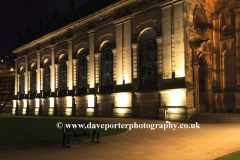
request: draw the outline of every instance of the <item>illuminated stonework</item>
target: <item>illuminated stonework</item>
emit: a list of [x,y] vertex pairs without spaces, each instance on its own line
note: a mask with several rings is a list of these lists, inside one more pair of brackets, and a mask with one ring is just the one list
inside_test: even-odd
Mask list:
[[[32,41],[23,38],[19,40],[13,52],[17,56],[15,78],[15,99],[12,113],[16,115],[24,114],[73,116],[140,117],[147,117],[171,120],[186,120],[198,112],[240,112],[240,64],[239,50],[240,46],[240,29],[238,25],[240,21],[240,7],[231,0],[226,7],[223,0],[201,1],[195,0],[165,1],[146,0],[148,1],[131,0],[119,1],[115,0],[109,1],[103,4],[99,1],[91,0],[97,2],[95,8],[87,3],[82,7],[89,10],[89,15],[75,15],[76,21],[70,20],[68,25],[57,26],[58,30],[38,35],[44,35]],[[51,25],[42,28],[41,31],[48,31],[47,27],[57,24],[67,24],[53,21]]]

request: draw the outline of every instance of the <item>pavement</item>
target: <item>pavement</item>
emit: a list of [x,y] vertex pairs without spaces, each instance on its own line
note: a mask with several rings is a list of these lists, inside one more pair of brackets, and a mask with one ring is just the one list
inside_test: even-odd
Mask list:
[[[100,137],[100,143],[90,143],[90,139],[79,142],[70,143],[71,148],[65,148],[61,146],[61,144],[53,146],[34,148],[26,150],[14,150],[12,151],[0,152],[1,160],[58,160],[73,159],[80,160],[84,159],[91,160],[119,160],[128,159],[149,160],[153,159],[168,160],[203,160],[214,159],[227,154],[240,150],[240,123],[236,123],[232,124],[200,124],[200,128],[196,129],[182,129],[178,128],[174,130],[172,129],[157,129],[153,130],[147,129],[133,129],[122,134],[106,137]],[[165,121],[149,119],[131,118],[116,118],[70,117],[75,119],[94,120],[109,124],[110,123],[132,124],[135,122],[138,124],[166,124]],[[175,122],[169,122],[172,124],[185,124],[187,123]]]

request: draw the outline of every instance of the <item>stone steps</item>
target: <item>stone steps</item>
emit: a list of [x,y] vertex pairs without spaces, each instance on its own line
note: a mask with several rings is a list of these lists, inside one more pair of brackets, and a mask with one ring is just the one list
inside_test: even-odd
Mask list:
[[202,114],[197,114],[192,117],[188,122],[192,122],[205,123],[240,123],[240,114],[228,113],[200,113]]

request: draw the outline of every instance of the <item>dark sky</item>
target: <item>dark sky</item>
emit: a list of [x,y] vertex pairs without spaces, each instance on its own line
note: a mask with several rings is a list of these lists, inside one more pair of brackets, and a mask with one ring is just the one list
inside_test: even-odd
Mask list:
[[[70,11],[70,7],[69,4],[70,0],[0,0],[0,53],[10,53],[14,46],[14,42],[18,39],[17,33],[20,32],[23,38],[27,33],[27,26],[29,25],[31,29],[31,32],[37,29],[39,26],[38,22],[40,18],[43,20],[43,26],[47,25],[47,24],[53,20],[52,11],[56,10],[58,14],[58,18]],[[72,0],[75,4],[75,9],[84,4],[90,0]]]

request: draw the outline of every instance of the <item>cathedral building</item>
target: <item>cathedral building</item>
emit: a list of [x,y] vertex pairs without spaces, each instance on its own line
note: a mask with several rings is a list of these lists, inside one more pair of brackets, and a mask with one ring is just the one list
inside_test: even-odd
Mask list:
[[80,116],[125,117],[141,117],[183,121],[188,119],[196,113],[211,112],[240,112],[240,4],[237,0],[113,0],[92,0],[76,10],[72,0],[70,4],[71,11],[60,19],[55,18],[49,25],[41,27],[35,31],[18,40],[13,51],[16,56],[15,63],[15,96],[13,102],[12,115],[37,115]]

